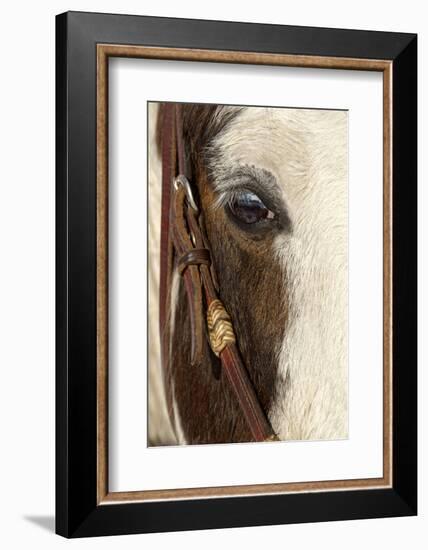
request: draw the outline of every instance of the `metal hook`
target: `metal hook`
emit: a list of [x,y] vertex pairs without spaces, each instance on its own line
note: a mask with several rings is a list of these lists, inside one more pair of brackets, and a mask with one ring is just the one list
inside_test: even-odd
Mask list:
[[189,204],[195,212],[198,212],[199,210],[194,199],[190,183],[185,175],[179,174],[174,180],[174,187],[177,191],[180,185],[184,188],[186,195],[187,200]]

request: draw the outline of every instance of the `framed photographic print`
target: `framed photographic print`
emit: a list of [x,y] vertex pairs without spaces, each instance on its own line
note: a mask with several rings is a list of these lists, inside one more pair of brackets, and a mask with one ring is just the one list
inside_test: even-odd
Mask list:
[[58,534],[70,537],[415,515],[417,510],[416,319],[416,35],[408,34],[69,12],[56,17],[57,223],[56,521]]

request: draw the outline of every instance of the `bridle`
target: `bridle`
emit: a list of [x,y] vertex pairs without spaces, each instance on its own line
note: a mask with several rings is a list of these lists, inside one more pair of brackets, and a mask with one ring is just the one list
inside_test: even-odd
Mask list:
[[[206,337],[212,350],[219,359],[253,437],[255,441],[272,441],[277,439],[259,401],[248,373],[241,359],[231,318],[219,297],[219,288],[211,256],[209,243],[204,225],[203,216],[196,202],[187,165],[183,139],[182,106],[175,103],[167,103],[162,105],[162,196],[161,219],[160,284],[160,327],[162,364],[165,371],[170,368],[170,342],[171,336],[168,316],[173,274],[176,269],[183,278],[189,306],[191,330],[191,367],[202,363],[204,339]],[[169,402],[170,415],[172,409]]]

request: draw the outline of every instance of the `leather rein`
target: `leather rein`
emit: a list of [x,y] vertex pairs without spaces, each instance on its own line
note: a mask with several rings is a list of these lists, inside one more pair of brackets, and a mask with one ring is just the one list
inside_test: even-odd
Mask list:
[[277,438],[261,406],[250,378],[241,358],[238,348],[231,318],[219,297],[219,288],[211,257],[210,248],[203,221],[203,216],[195,200],[187,167],[183,138],[182,112],[180,104],[168,103],[162,105],[161,131],[162,135],[162,195],[161,218],[160,283],[160,325],[162,362],[164,371],[169,368],[171,336],[169,318],[169,308],[173,274],[176,269],[183,278],[190,312],[191,336],[191,366],[199,365],[202,361],[204,347],[204,338],[207,338],[211,349],[220,360],[223,369],[239,404],[240,408],[255,441],[273,441]]

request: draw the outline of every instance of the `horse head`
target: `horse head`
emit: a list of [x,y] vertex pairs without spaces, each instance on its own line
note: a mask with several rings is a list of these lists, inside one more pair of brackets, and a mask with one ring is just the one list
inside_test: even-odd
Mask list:
[[[240,353],[261,405],[279,439],[295,440],[343,438],[347,436],[347,275],[348,253],[347,204],[347,114],[341,111],[183,104],[181,108],[183,141],[187,164],[190,168],[192,189],[200,210],[217,280],[219,296],[231,317]],[[170,420],[179,443],[221,443],[251,441],[251,434],[217,356],[213,352],[206,337],[203,341],[201,362],[191,366],[191,328],[188,303],[182,278],[176,269],[172,277],[169,319],[170,341],[166,386]],[[162,110],[160,106],[151,125],[161,126]]]

